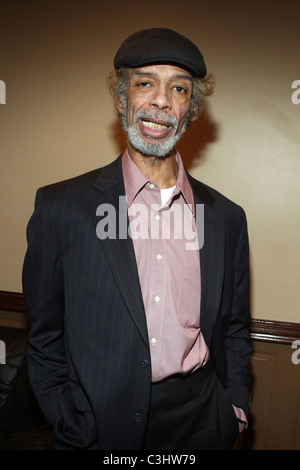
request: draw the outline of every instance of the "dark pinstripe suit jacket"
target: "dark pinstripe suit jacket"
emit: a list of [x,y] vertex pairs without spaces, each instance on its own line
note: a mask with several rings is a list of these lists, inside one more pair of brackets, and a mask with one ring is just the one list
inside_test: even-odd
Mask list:
[[[57,448],[139,449],[142,445],[149,405],[151,377],[151,364],[145,315],[131,237],[101,240],[96,235],[97,216],[95,211],[99,205],[105,203],[114,205],[118,212],[119,196],[125,194],[120,156],[116,161],[103,168],[69,180],[42,188],[37,192],[35,209],[27,228],[28,246],[23,271],[23,288],[30,333],[30,349],[28,360],[32,385],[41,407],[47,419],[54,424],[54,441]],[[233,403],[248,412],[248,401],[250,382],[246,370],[251,355],[251,343],[249,338],[248,237],[244,211],[219,193],[189,176],[196,204],[204,204],[204,246],[200,251],[202,288],[201,311],[201,328],[220,379],[230,394]]]

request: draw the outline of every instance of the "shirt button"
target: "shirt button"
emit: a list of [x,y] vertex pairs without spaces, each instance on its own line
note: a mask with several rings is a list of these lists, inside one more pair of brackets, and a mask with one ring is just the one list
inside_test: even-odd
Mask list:
[[159,302],[160,300],[160,298],[157,294],[154,298],[155,302]]
[[161,260],[162,259],[162,255],[158,254],[156,256],[157,260]]
[[142,419],[142,415],[139,413],[135,413],[134,417],[134,421],[136,422],[140,422]]
[[146,359],[144,359],[140,361],[140,366],[143,368],[148,368],[149,366],[149,361]]
[[151,343],[154,344],[158,341],[156,339],[154,336],[151,340]]
[[154,184],[152,183],[150,184],[149,185],[150,189],[154,189]]
[[158,214],[156,214],[155,219],[158,220],[160,219],[160,215]]

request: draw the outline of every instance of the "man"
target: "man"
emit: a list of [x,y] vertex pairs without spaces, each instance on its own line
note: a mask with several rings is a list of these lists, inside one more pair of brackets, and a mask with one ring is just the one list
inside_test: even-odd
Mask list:
[[184,169],[175,145],[185,129],[200,113],[204,97],[212,92],[212,80],[207,74],[203,57],[198,48],[186,38],[169,29],[156,28],[137,32],[124,41],[114,58],[115,69],[108,82],[128,140],[127,150],[116,161],[101,169],[38,190],[34,213],[28,225],[28,247],[23,270],[24,293],[30,333],[29,367],[32,385],[46,418],[53,424],[53,440],[55,449],[161,449],[165,450],[230,449],[234,444],[239,428],[247,425],[250,383],[247,371],[251,350],[249,335],[248,241],[245,215],[242,209],[214,190],[193,179]]

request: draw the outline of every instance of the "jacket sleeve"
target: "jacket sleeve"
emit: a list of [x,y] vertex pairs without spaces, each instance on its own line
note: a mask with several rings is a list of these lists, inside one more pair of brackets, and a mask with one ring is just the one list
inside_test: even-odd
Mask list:
[[246,215],[243,210],[243,218],[236,245],[234,263],[234,289],[232,309],[229,323],[225,339],[227,363],[227,387],[232,399],[234,405],[244,410],[246,416],[248,416],[251,402],[251,382],[248,371],[248,367],[252,352],[252,345],[249,330],[251,319],[249,301],[249,248]]
[[23,267],[23,290],[29,329],[30,348],[28,354],[28,362],[30,378],[33,389],[46,419],[50,422],[54,422],[59,412],[58,407],[58,398],[65,387],[67,375],[64,342],[64,297],[63,262],[59,246],[57,233],[55,231],[54,218],[47,207],[43,190],[37,192],[34,212],[28,224],[27,231],[27,238],[28,246]]

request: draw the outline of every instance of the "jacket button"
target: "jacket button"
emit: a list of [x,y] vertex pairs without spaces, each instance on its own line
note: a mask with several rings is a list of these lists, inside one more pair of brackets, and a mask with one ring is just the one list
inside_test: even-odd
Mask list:
[[146,368],[149,367],[149,361],[146,359],[144,359],[140,361],[140,365],[142,368]]
[[134,417],[134,421],[136,422],[140,422],[142,419],[142,415],[139,413],[135,413]]

